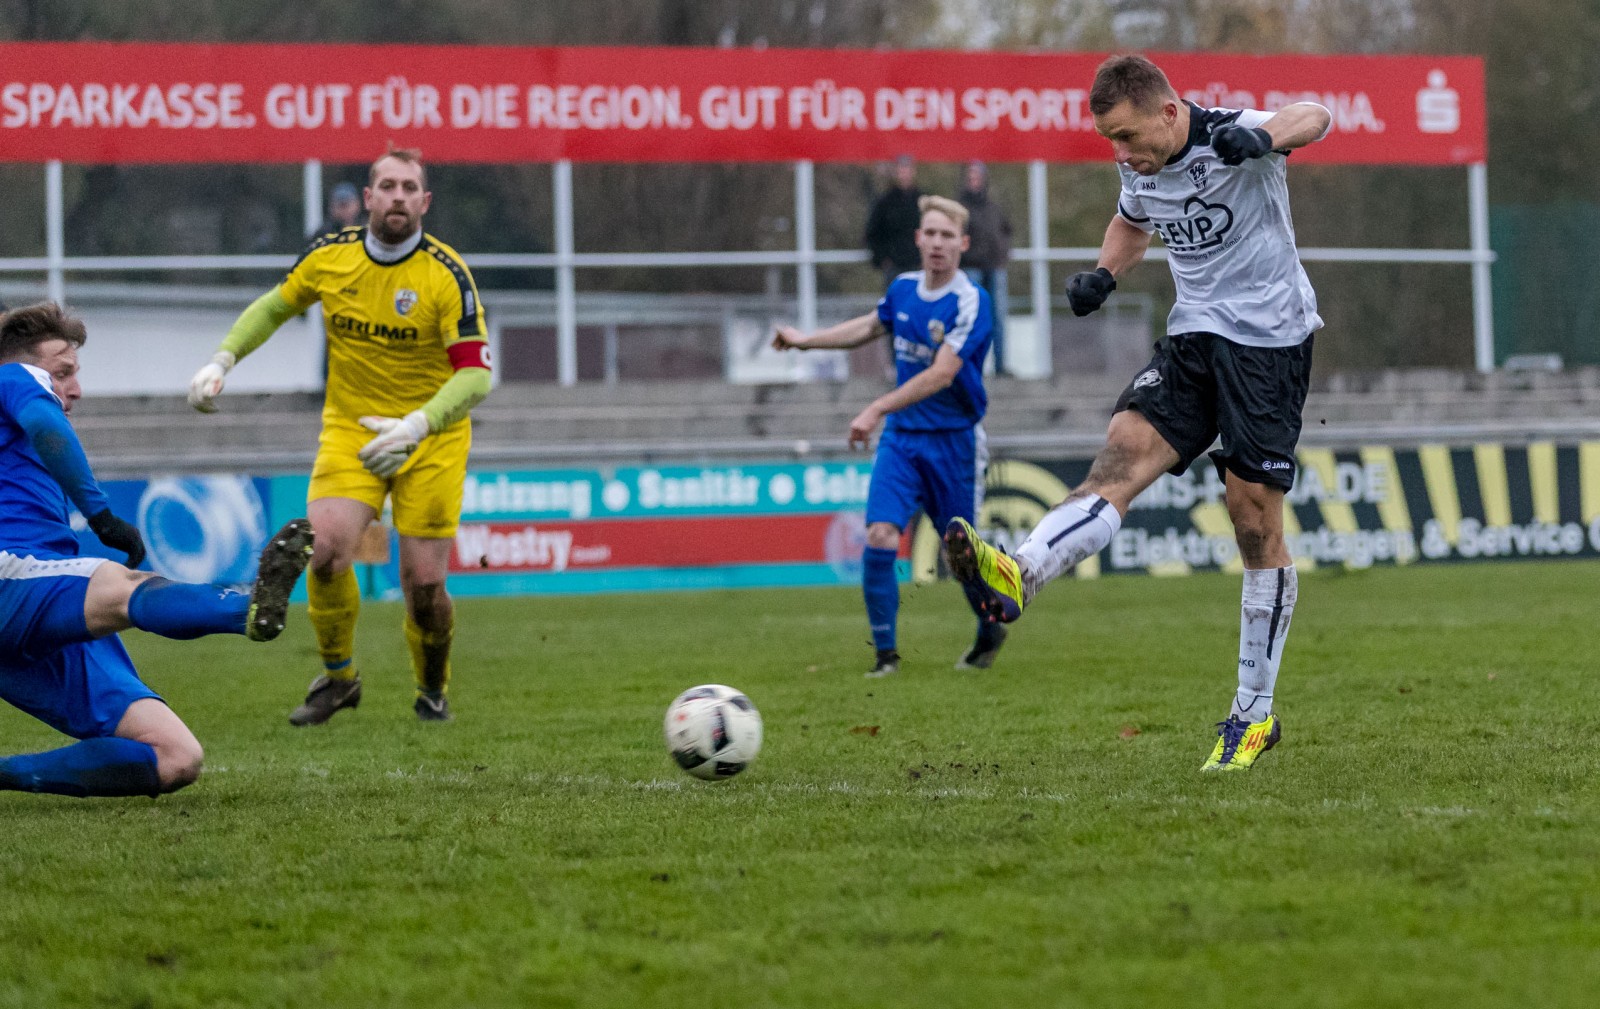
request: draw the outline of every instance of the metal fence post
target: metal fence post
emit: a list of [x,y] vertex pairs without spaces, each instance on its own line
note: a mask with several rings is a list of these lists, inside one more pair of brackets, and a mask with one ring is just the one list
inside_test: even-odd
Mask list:
[[796,247],[798,256],[797,271],[798,327],[809,334],[817,328],[817,300],[814,165],[810,160],[795,161],[795,219]]
[[563,158],[553,165],[553,187],[555,224],[557,341],[559,383],[564,386],[576,385],[578,377],[576,334],[575,273],[574,259],[575,249],[573,217],[572,162]]
[[322,163],[316,159],[311,159],[304,162],[302,183],[303,195],[303,233],[309,236],[322,224],[322,214],[321,210],[323,182]]
[[[303,194],[303,234],[309,236],[322,225],[322,198],[323,182],[322,163],[316,159],[308,159],[303,166],[302,184]],[[313,303],[304,315],[305,324],[315,338],[323,333],[321,301]],[[315,345],[322,362],[321,369],[325,374],[327,349],[324,341]]]
[[1042,159],[1029,162],[1028,181],[1028,193],[1031,261],[1030,266],[1033,316],[1038,350],[1038,360],[1042,374],[1048,376],[1053,372],[1049,261],[1047,165]]
[[62,161],[52,160],[46,163],[46,247],[47,269],[47,295],[50,300],[61,305],[65,299],[64,286],[64,206]]
[[1475,257],[1472,264],[1472,282],[1475,364],[1478,373],[1489,373],[1496,367],[1493,328],[1491,274],[1492,251],[1490,247],[1486,163],[1480,162],[1468,166],[1470,247]]

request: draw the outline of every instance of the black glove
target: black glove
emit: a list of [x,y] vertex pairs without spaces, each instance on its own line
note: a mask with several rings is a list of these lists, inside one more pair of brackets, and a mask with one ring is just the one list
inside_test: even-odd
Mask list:
[[1231,125],[1215,132],[1212,138],[1212,148],[1224,165],[1237,166],[1247,159],[1260,158],[1272,150],[1272,138],[1265,129]]
[[104,546],[127,553],[126,567],[136,570],[145,559],[146,551],[141,534],[135,526],[120,518],[107,508],[88,518],[87,524]]
[[1075,316],[1083,317],[1099,309],[1116,286],[1116,282],[1112,274],[1106,269],[1101,267],[1092,272],[1082,272],[1072,275],[1067,282],[1066,292],[1070,305]]

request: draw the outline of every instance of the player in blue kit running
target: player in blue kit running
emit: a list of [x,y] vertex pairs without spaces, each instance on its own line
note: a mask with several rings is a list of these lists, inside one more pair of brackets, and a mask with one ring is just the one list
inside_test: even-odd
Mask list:
[[[177,640],[228,632],[268,641],[283,629],[290,591],[312,553],[312,532],[304,518],[290,522],[271,539],[260,558],[258,582],[249,595],[218,586],[175,582],[137,568],[146,553],[139,530],[114,514],[93,475],[67,415],[81,395],[77,356],[86,336],[83,324],[53,303],[41,303],[0,316],[0,517],[0,698],[80,742],[47,752],[0,758],[0,789],[78,796],[155,795],[185,787],[199,776],[203,751],[191,731],[139,677],[116,632],[134,627]],[[103,544],[128,555],[128,564],[82,556],[70,523],[69,500]]]
[[[777,349],[841,349],[859,346],[892,333],[898,386],[871,403],[850,423],[849,444],[867,446],[880,421],[885,423],[873,465],[867,508],[867,543],[863,559],[863,592],[877,656],[869,678],[897,673],[896,625],[899,597],[895,565],[901,533],[919,510],[926,511],[939,530],[956,518],[975,523],[982,500],[988,455],[982,422],[988,401],[981,374],[992,340],[993,310],[988,294],[959,270],[961,253],[968,247],[966,207],[951,199],[927,195],[918,201],[922,216],[915,238],[924,269],[899,275],[890,284],[875,311],[808,335],[788,326],[779,326],[772,344]],[[1001,624],[986,620],[970,592],[969,601],[979,615],[977,637],[956,668],[988,668],[996,658],[1007,632]]]

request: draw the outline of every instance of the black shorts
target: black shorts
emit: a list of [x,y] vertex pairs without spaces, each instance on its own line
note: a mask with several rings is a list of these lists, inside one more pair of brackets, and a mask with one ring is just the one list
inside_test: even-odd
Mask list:
[[1312,363],[1313,337],[1293,347],[1264,348],[1238,344],[1210,332],[1166,336],[1156,343],[1154,357],[1121,394],[1114,410],[1137,409],[1178,453],[1180,461],[1170,471],[1180,475],[1221,436],[1221,447],[1210,456],[1224,480],[1229,470],[1244,480],[1289,490],[1296,474],[1295,454]]

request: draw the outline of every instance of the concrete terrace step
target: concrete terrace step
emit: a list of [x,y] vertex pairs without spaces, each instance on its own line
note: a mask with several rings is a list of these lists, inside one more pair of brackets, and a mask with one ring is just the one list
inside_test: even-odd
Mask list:
[[[475,412],[475,452],[484,459],[654,457],[658,451],[680,458],[705,445],[708,452],[788,452],[805,442],[827,452],[841,451],[847,425],[863,405],[891,387],[886,380],[857,378],[846,382],[741,387],[713,381],[562,387],[522,384],[503,384]],[[1337,440],[1343,432],[1385,432],[1403,439],[1408,431],[1431,432],[1430,437],[1477,428],[1533,437],[1600,429],[1600,369],[1572,373],[1488,375],[1436,372],[1333,376],[1313,390],[1305,410],[1307,439]],[[78,404],[72,418],[97,466],[116,466],[119,459],[159,468],[227,467],[234,457],[302,469],[314,452],[320,425],[320,393],[224,395],[218,413],[200,417],[179,397],[89,397]],[[1123,377],[1063,376],[1050,381],[990,380],[990,438],[1089,446],[1102,436]]]
[[[587,424],[592,432],[634,427],[647,434],[652,428],[723,430],[837,427],[854,417],[867,400],[834,404],[794,404],[760,407],[732,404],[610,405],[478,410],[473,421],[479,439],[559,429],[583,436]],[[98,416],[74,417],[77,429],[86,442],[109,443],[191,438],[213,443],[234,438],[253,441],[309,433],[313,438],[320,427],[320,414],[302,412],[290,414],[210,415],[202,418],[189,414],[140,414],[123,417]],[[1018,425],[1104,423],[1110,412],[1109,399],[1076,402],[996,403],[991,410],[989,424]]]
[[[731,420],[774,425],[805,422],[815,418],[850,417],[882,390],[874,387],[855,397],[824,401],[773,401],[764,403],[685,400],[650,402],[594,400],[575,403],[507,402],[496,395],[473,413],[481,431],[627,422],[681,424],[699,421],[715,426]],[[316,430],[320,425],[320,405],[289,401],[278,403],[254,402],[245,410],[229,409],[205,416],[197,415],[180,400],[161,406],[139,402],[131,412],[111,412],[110,404],[86,402],[74,411],[74,423],[85,438],[115,432],[129,437],[190,436],[216,438],[235,431],[242,437],[264,430]],[[1305,413],[1323,418],[1370,419],[1378,414],[1396,419],[1462,416],[1580,416],[1600,413],[1600,390],[1541,391],[1516,395],[1507,393],[1386,395],[1312,394]],[[1096,396],[1048,389],[1028,395],[992,395],[989,423],[1104,423],[1114,401],[1114,394]]]
[[[75,421],[91,418],[111,417],[118,418],[151,415],[197,418],[201,416],[190,408],[183,396],[96,396],[89,393],[75,406],[73,416]],[[218,400],[219,412],[210,417],[234,416],[245,414],[275,414],[294,413],[319,414],[322,406],[321,393],[275,393],[226,394]]]

